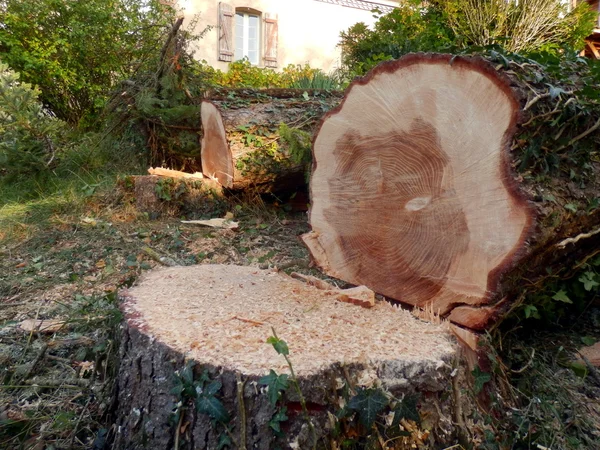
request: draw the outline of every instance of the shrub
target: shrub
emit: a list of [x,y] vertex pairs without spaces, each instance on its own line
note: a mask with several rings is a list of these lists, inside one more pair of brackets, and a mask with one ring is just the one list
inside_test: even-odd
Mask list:
[[560,0],[432,0],[428,2],[417,0],[410,0],[387,15],[380,15],[372,31],[363,23],[358,23],[341,33],[339,45],[343,54],[342,61],[344,69],[350,76],[362,75],[382,61],[398,58],[407,53],[423,51],[428,52],[461,52],[470,47],[481,47],[500,46],[511,52],[520,52],[526,54],[543,52],[557,54],[563,53],[565,48],[581,48],[583,41],[592,31],[596,15],[585,1],[568,13]]
[[46,111],[39,100],[40,91],[27,83],[21,82],[17,73],[9,69],[7,65],[0,62],[0,174],[13,178],[19,176],[29,176],[37,174],[51,168],[57,161],[57,154],[60,150],[60,144],[61,136],[65,130],[64,124]]
[[497,44],[503,46],[507,51],[527,53],[544,49],[553,49],[558,50],[562,47],[580,48],[583,44],[583,40],[592,32],[596,15],[591,9],[588,3],[582,2],[569,13],[561,0],[521,0],[517,1],[495,0],[437,0],[445,13],[450,27],[467,45],[487,46]]

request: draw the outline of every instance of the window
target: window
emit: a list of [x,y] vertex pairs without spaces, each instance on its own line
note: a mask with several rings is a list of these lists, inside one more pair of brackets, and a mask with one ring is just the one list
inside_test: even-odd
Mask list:
[[261,23],[259,15],[247,12],[237,11],[235,17],[235,50],[234,57],[236,61],[247,57],[251,64],[255,65],[259,65],[260,45],[260,25]]

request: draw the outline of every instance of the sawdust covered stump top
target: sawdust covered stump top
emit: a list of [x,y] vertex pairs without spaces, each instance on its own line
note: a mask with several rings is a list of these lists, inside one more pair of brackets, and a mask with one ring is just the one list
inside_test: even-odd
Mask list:
[[314,163],[311,181],[311,233],[303,237],[318,265],[331,275],[356,284],[363,284],[384,295],[418,306],[433,305],[434,310],[446,315],[456,305],[481,306],[497,296],[500,278],[522,249],[533,219],[532,214],[519,192],[509,169],[509,145],[519,113],[519,106],[507,82],[482,60],[440,55],[415,54],[377,67],[366,77],[351,85],[342,104],[325,117],[314,143]]
[[393,371],[394,365],[411,366],[422,364],[432,370],[453,355],[454,348],[443,327],[419,321],[409,313],[381,302],[369,310],[337,301],[333,295],[279,273],[249,267],[218,265],[200,265],[196,266],[159,269],[146,274],[139,283],[125,294],[124,308],[128,325],[196,361],[249,375],[264,375],[270,370],[287,371],[286,363],[266,341],[274,327],[278,336],[288,343],[295,371],[299,377],[314,375],[337,363],[362,363],[373,367],[385,366]]

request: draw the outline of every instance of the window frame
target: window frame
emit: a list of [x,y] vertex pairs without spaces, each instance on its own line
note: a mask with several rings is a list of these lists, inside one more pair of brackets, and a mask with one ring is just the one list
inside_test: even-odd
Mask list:
[[[262,66],[263,25],[262,27],[263,17],[261,12],[251,8],[239,7],[235,9],[234,32],[234,61],[238,61],[242,59],[247,58],[253,66]],[[250,28],[250,17],[256,17],[256,44],[254,49],[256,53],[256,61],[250,60],[249,34]],[[237,19],[239,15],[243,17],[242,31],[243,33],[241,55],[239,55],[238,48],[238,24]]]

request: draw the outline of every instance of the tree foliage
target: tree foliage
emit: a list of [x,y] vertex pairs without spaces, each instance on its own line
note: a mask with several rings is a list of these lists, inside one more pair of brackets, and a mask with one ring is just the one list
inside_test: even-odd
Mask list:
[[591,32],[596,15],[591,9],[588,3],[582,2],[570,12],[561,0],[521,0],[517,1],[495,0],[438,0],[438,7],[442,8],[455,35],[460,37],[465,44],[483,46],[498,44],[511,52],[530,52],[545,49],[559,49],[563,46],[579,48],[583,45],[583,41]]
[[0,63],[0,171],[4,171],[11,176],[28,176],[37,173],[50,166],[55,160],[57,148],[57,139],[64,127],[62,122],[47,113],[38,99],[40,92],[29,84],[21,82],[18,74],[8,68],[6,64]]
[[0,5],[0,59],[21,74],[22,80],[38,87],[42,103],[58,117],[72,124],[92,119],[102,108],[110,90],[118,80],[126,78],[139,69],[148,65],[162,43],[165,30],[169,30],[177,11],[157,0],[1,0]]
[[379,16],[373,30],[361,22],[341,33],[339,45],[343,52],[342,64],[351,75],[362,75],[381,61],[398,58],[406,53],[422,51],[445,51],[454,53],[461,52],[470,47],[500,46],[510,52],[531,53],[542,51],[559,54],[566,48],[581,48],[584,40],[592,31],[596,16],[587,3],[582,2],[578,7],[569,12],[560,0],[431,0],[426,2],[421,0],[408,0],[388,14]]

